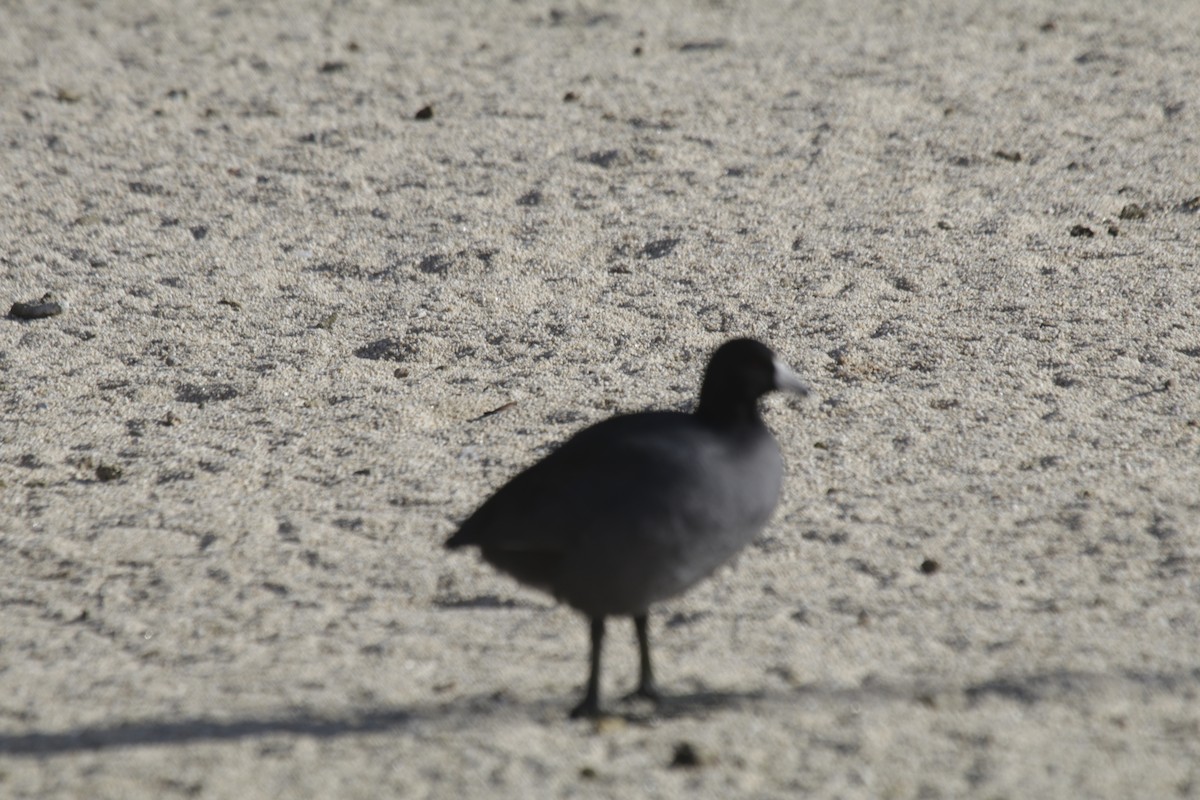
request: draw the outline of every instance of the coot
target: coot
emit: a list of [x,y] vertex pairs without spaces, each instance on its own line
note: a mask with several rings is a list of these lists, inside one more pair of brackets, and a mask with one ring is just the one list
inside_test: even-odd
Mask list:
[[783,470],[779,447],[759,415],[758,398],[777,388],[807,395],[808,387],[761,342],[736,338],[718,347],[709,361],[701,387],[699,404],[693,413],[653,411],[616,416],[586,428],[502,486],[471,515],[445,544],[450,548],[477,546],[487,562],[523,583],[544,590],[583,613],[590,620],[591,658],[586,692],[571,717],[599,715],[600,654],[607,616],[628,616],[634,619],[640,657],[640,679],[634,695],[658,700],[651,662],[647,616],[651,605],[682,593],[735,555],[762,530],[778,502]]

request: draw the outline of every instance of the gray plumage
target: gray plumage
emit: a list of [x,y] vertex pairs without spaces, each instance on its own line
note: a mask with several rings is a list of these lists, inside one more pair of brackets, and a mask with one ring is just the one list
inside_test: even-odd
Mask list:
[[782,480],[782,461],[777,444],[758,414],[757,399],[775,388],[807,393],[807,389],[763,344],[740,338],[725,343],[711,356],[695,413],[647,412],[614,417],[584,429],[546,457],[513,478],[480,506],[446,543],[446,547],[478,546],[486,561],[528,585],[543,589],[591,619],[592,663],[587,692],[572,716],[599,714],[599,663],[606,616],[629,616],[635,619],[641,657],[641,675],[637,695],[657,700],[649,653],[647,614],[652,605],[683,592],[734,556],[762,530],[777,504]]

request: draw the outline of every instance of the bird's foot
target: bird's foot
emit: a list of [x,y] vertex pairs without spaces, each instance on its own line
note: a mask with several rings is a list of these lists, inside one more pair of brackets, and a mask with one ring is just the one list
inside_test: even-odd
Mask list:
[[583,700],[572,709],[569,715],[570,719],[594,719],[603,715],[599,706],[599,700],[597,696],[589,693]]
[[625,695],[621,700],[627,701],[645,700],[657,706],[662,700],[662,696],[657,687],[652,681],[646,683],[642,683],[633,691]]

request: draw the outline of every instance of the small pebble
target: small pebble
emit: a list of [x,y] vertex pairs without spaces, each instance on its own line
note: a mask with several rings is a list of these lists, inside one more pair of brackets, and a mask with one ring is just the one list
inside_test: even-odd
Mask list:
[[56,302],[52,293],[45,293],[39,301],[23,302],[17,302],[12,305],[9,313],[10,317],[18,319],[37,319],[55,316],[62,313],[63,309],[60,303]]
[[670,763],[670,768],[696,768],[704,765],[706,760],[702,755],[695,745],[687,741],[683,741],[676,744],[674,750],[672,759]]
[[594,719],[593,724],[595,733],[600,734],[608,734],[620,732],[626,728],[628,724],[623,717],[611,715],[604,715]]
[[123,476],[123,470],[119,465],[100,464],[95,469],[96,478],[102,482],[107,482],[118,479]]

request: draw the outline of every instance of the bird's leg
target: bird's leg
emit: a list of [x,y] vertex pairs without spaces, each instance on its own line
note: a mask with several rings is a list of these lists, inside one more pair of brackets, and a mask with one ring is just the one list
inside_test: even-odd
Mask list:
[[570,714],[570,718],[595,717],[600,714],[599,701],[599,690],[602,646],[605,630],[605,616],[597,616],[590,619],[591,654],[590,659],[590,672],[584,697],[580,703],[573,708]]
[[657,703],[661,698],[654,678],[651,660],[648,630],[648,615],[644,613],[634,617],[634,622],[639,650],[639,682],[637,688],[625,699],[643,698]]

